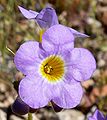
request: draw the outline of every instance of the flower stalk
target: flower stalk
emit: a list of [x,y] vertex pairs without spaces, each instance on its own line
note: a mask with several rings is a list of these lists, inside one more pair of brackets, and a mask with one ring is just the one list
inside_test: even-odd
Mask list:
[[6,46],[6,49],[15,56],[15,54],[11,49]]
[[28,113],[28,120],[33,120],[32,117],[32,113]]
[[44,32],[43,28],[42,30],[41,28],[39,32],[40,38],[39,42],[41,43],[42,41],[42,36]]

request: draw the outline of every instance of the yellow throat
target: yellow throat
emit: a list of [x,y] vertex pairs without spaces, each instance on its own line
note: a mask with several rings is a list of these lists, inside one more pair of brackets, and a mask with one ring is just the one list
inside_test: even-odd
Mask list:
[[48,57],[44,60],[42,62],[40,66],[40,72],[44,78],[45,78],[50,82],[55,82],[61,80],[61,79],[63,76],[65,71],[64,68],[64,63],[63,59],[59,56],[52,55]]

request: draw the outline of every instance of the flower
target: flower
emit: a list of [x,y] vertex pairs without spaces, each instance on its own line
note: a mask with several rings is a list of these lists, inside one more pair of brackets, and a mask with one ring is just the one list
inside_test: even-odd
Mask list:
[[[83,90],[80,82],[84,80],[88,80],[96,69],[96,64],[95,60],[93,56],[87,49],[81,48],[72,48],[68,49],[68,46],[72,46],[72,44],[74,40],[73,35],[72,35],[67,27],[63,27],[62,25],[55,25],[50,28],[46,31],[47,32],[43,34],[43,41],[40,45],[38,42],[34,41],[29,41],[22,44],[16,53],[15,57],[14,58],[14,62],[18,70],[22,72],[22,73],[27,76],[21,80],[19,84],[19,95],[22,100],[28,105],[32,108],[36,108],[34,109],[40,108],[45,106],[49,103],[48,102],[52,101],[57,105],[62,108],[72,108],[76,106],[80,103],[83,94]],[[55,31],[54,30],[54,36],[53,33],[50,33],[50,29],[52,30],[52,27]],[[58,27],[56,31],[55,26]]]
[[94,116],[91,116],[87,119],[90,120],[107,120],[107,115],[105,118],[104,116],[97,108],[96,110],[93,115]]
[[58,24],[58,20],[55,10],[51,7],[49,7],[49,6],[40,11],[40,13],[30,10],[27,10],[20,6],[18,6],[19,9],[24,16],[28,19],[32,19],[36,20],[38,24],[39,24],[41,28],[48,28],[54,25]]
[[[26,10],[26,9],[20,6],[18,6],[19,9],[24,16],[25,17],[28,19],[32,19],[36,21],[40,26],[42,28],[46,29],[52,27],[50,26],[58,25],[59,24],[57,15],[56,14],[55,10],[51,7],[49,6],[40,11],[40,13],[30,10]],[[68,28],[70,31],[72,35],[74,35],[75,38],[80,37],[81,38],[85,38],[89,36],[87,35],[86,35],[77,31],[73,29],[68,27]]]

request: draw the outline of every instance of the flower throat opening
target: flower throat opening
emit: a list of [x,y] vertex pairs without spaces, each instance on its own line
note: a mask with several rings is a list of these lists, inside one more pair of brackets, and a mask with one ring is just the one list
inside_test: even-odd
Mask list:
[[50,74],[50,76],[53,69],[51,65],[50,67],[48,64],[44,66],[44,71],[46,74]]
[[61,80],[62,76],[63,78],[64,72],[64,63],[63,59],[59,56],[58,56],[53,55],[48,57],[41,63],[40,68],[40,72],[44,78],[45,77],[48,81],[52,82],[55,82]]

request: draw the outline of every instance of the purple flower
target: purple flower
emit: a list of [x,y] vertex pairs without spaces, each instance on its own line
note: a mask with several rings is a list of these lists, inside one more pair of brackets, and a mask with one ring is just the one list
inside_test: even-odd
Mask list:
[[[93,56],[87,49],[81,48],[76,48],[68,49],[69,47],[67,46],[72,46],[72,42],[74,41],[73,35],[72,35],[67,27],[63,27],[62,25],[54,25],[57,27],[57,31],[54,26],[48,29],[43,35],[43,41],[45,41],[41,44],[35,41],[32,41],[26,42],[20,46],[14,58],[14,62],[18,70],[22,72],[22,73],[27,76],[19,82],[19,95],[22,100],[28,105],[33,108],[38,108],[43,107],[47,105],[49,101],[52,101],[57,105],[62,108],[72,108],[76,106],[80,103],[83,93],[82,87],[80,82],[84,80],[88,80],[96,69],[96,64],[95,60]],[[49,29],[53,30],[51,28],[55,29],[54,33],[55,34],[51,33]]]
[[94,116],[89,117],[88,120],[107,120],[107,115],[105,118],[104,116],[97,108],[95,112],[93,115]]
[[36,20],[38,24],[39,24],[41,28],[48,28],[54,25],[58,24],[58,20],[55,10],[51,7],[47,7],[40,11],[40,13],[30,10],[27,10],[22,7],[18,6],[19,8],[19,9],[24,16],[28,19],[32,19]]
[[[26,10],[26,9],[20,6],[18,6],[19,9],[24,16],[28,19],[32,19],[36,20],[36,21],[40,26],[42,28],[46,28],[44,29],[49,28],[54,25],[58,25],[59,24],[57,16],[55,10],[51,7],[49,7],[49,6],[40,11],[40,13],[30,10]],[[83,38],[88,37],[88,36],[75,30],[71,28],[68,28],[72,34],[72,36],[73,34],[75,38],[79,37]]]

